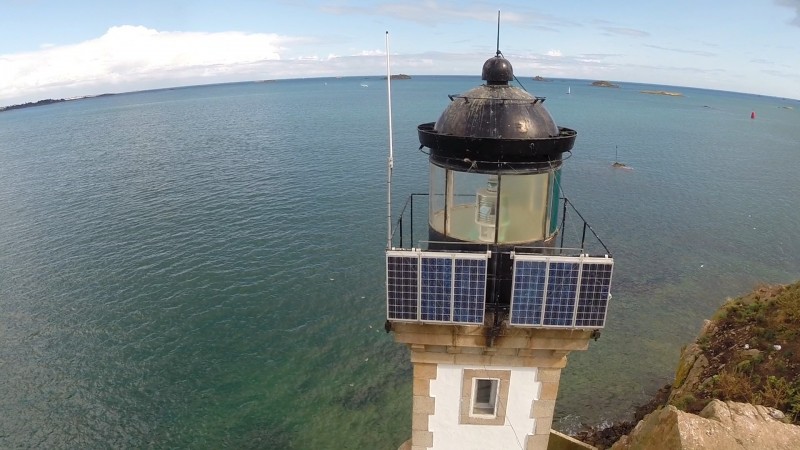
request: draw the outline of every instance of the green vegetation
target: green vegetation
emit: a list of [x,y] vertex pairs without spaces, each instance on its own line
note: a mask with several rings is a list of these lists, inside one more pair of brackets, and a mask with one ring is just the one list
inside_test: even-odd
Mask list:
[[758,404],[779,409],[795,424],[800,424],[800,312],[800,282],[792,285],[775,287],[763,286],[746,296],[728,301],[715,316],[714,324],[698,342],[709,363],[700,383],[693,393],[673,400],[675,406],[693,412],[700,409],[713,398]]

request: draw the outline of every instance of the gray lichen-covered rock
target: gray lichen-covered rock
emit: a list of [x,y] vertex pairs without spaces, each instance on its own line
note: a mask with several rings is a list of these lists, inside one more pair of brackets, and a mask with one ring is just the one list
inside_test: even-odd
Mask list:
[[622,438],[611,448],[615,450],[743,450],[747,449],[770,450],[800,450],[800,427],[781,422],[782,413],[775,409],[747,404],[714,400],[698,415],[683,412],[672,406],[662,408],[652,413],[639,423],[629,435]]
[[[674,404],[676,400],[688,395],[691,395],[702,381],[702,376],[709,363],[700,346],[695,342],[690,344],[682,349],[675,378],[672,385],[672,390],[668,400],[670,404]],[[714,327],[713,322],[706,320],[698,336],[698,340],[713,331]]]
[[673,388],[668,401],[672,403],[674,399],[679,398],[693,391],[701,381],[701,377],[708,365],[708,360],[705,356],[697,343],[692,343],[683,349],[681,355],[678,368],[676,372],[676,377],[673,383]]

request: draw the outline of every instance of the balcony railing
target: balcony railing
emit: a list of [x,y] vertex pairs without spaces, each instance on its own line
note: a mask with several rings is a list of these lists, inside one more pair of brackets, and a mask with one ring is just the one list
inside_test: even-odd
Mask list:
[[[427,232],[427,208],[414,216],[414,199],[428,194],[413,194],[405,204],[393,233],[393,247],[387,250],[387,320],[395,321],[463,325],[483,325],[487,308],[487,285],[497,274],[491,274],[492,258],[504,257],[513,261],[510,296],[507,302],[507,324],[514,327],[599,329],[604,327],[608,306],[613,268],[613,259],[605,244],[566,198],[559,227],[563,231],[569,206],[582,224],[578,247],[526,247],[500,248],[489,243],[435,242],[420,240],[414,245],[414,237]],[[587,236],[594,238],[594,247],[601,250],[592,257],[588,251]],[[563,232],[560,241],[564,242]]]

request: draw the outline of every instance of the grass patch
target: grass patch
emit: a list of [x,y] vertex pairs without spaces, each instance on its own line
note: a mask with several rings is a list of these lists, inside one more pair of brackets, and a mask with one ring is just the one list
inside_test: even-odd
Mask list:
[[695,413],[712,398],[757,404],[780,409],[794,424],[800,424],[800,345],[798,338],[800,334],[800,282],[787,286],[759,286],[753,293],[726,302],[714,317],[715,324],[708,333],[698,339],[698,343],[709,362],[708,370],[689,394],[672,401],[675,406]]

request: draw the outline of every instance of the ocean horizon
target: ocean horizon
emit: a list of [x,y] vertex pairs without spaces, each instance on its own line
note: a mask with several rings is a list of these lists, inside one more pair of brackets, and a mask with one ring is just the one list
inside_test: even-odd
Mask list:
[[[411,433],[411,371],[407,350],[384,331],[387,125],[385,77],[365,76],[273,80],[179,87],[97,96],[0,113],[0,406],[0,447],[93,448],[397,448]],[[800,200],[794,180],[800,163],[799,100],[695,88],[618,82],[619,88],[591,87],[592,80],[554,79],[536,81],[520,76],[525,88],[541,97],[558,125],[578,130],[576,145],[563,167],[563,191],[612,250],[616,265],[606,328],[586,352],[572,352],[562,377],[554,427],[565,432],[631,417],[633,410],[673,378],[681,346],[692,341],[703,323],[727,298],[745,294],[760,284],[787,283],[800,278]],[[454,95],[481,84],[479,76],[413,76],[392,82],[395,161],[392,201],[398,209],[409,194],[427,190],[427,157],[418,148],[416,125],[436,120]],[[679,91],[681,97],[643,94],[641,90]],[[630,170],[612,168],[617,159]]]
[[[377,75],[320,76],[312,77],[282,78],[249,80],[159,87],[137,90],[113,92],[105,92],[97,94],[87,94],[61,98],[49,97],[31,101],[4,105],[0,105],[0,112],[12,107],[49,100],[64,101],[71,101],[89,99],[99,97],[118,95],[125,95],[172,90],[258,83],[287,82],[309,80],[319,80],[324,82],[328,80],[374,80],[386,82],[387,74]],[[629,87],[639,86],[644,87],[657,87],[668,88],[672,91],[689,90],[703,91],[771,98],[793,102],[800,102],[800,100],[789,97],[750,93],[741,91],[735,91],[687,86],[658,84],[635,81],[622,81],[609,79],[555,78],[525,75],[517,79],[517,83],[528,89],[530,83],[534,84],[552,82],[588,84],[598,81],[605,81],[615,84],[623,84]],[[413,75],[398,73],[391,76],[406,75],[413,79],[429,77],[434,78],[445,77],[458,78],[462,77],[475,79],[476,75]],[[392,82],[403,82],[408,80],[398,79]]]

